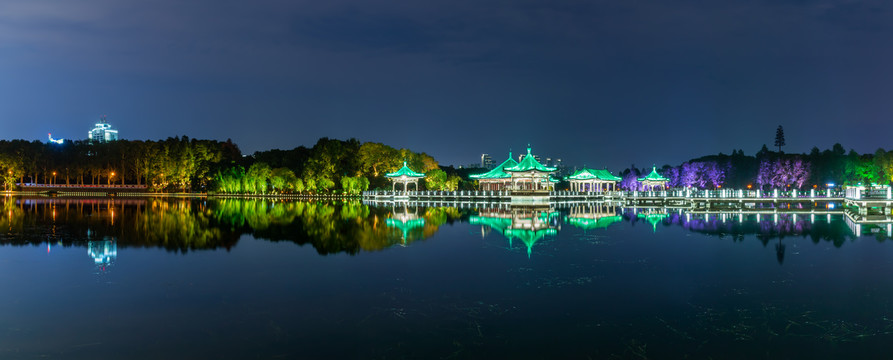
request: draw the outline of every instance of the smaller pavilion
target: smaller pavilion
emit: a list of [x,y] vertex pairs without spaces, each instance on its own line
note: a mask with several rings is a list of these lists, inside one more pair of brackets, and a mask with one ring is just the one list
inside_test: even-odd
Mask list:
[[503,168],[503,171],[511,175],[512,190],[524,190],[536,192],[539,191],[547,191],[558,181],[550,177],[558,168],[542,165],[531,153],[531,148],[528,147],[526,156],[515,166]]
[[572,191],[589,192],[596,192],[615,191],[617,182],[622,179],[615,176],[606,170],[598,170],[585,168],[577,171],[572,175],[565,178],[570,184]]
[[666,188],[666,183],[670,180],[663,177],[656,172],[656,167],[653,168],[652,172],[646,176],[642,178],[636,179],[642,184],[646,191],[652,191],[658,189],[662,189]]
[[392,181],[392,191],[396,191],[396,184],[400,183],[404,185],[404,192],[408,191],[407,190],[408,184],[412,183],[416,185],[416,190],[418,190],[418,181],[425,178],[425,174],[415,172],[408,167],[406,161],[404,161],[402,169],[401,167],[397,172],[387,174],[384,176]]
[[508,188],[512,181],[512,175],[504,171],[505,168],[513,167],[518,165],[518,162],[511,158],[513,153],[509,152],[508,159],[503,162],[486,173],[470,175],[469,177],[479,181],[481,190],[504,190]]

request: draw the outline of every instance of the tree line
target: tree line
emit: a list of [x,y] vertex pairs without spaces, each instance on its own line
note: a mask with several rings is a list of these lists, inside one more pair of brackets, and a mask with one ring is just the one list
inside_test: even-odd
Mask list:
[[[772,151],[765,145],[753,156],[745,155],[743,150],[733,150],[730,156],[722,153],[692,159],[676,166],[664,165],[657,171],[668,180],[667,186],[673,188],[688,188],[713,189],[725,187],[743,189],[747,188],[758,189],[788,188],[795,189],[844,185],[867,184],[878,184],[885,185],[893,182],[893,150],[888,151],[881,149],[869,154],[860,154],[853,150],[845,151],[843,146],[838,143],[833,145],[831,149],[821,150],[814,146],[808,154],[789,154],[779,151]],[[634,165],[621,172],[621,188],[628,190],[641,190],[641,186],[636,179],[647,175],[652,169],[638,169]],[[783,139],[775,142],[777,147],[784,145]]]
[[[442,166],[430,155],[379,143],[321,138],[311,147],[299,146],[290,150],[273,149],[243,156],[238,146],[231,141],[201,140],[182,136],[156,141],[121,140],[104,143],[73,141],[60,144],[20,140],[0,140],[0,177],[6,190],[25,184],[92,185],[139,185],[157,192],[205,192],[229,194],[255,194],[288,193],[323,194],[333,193],[356,195],[368,189],[390,189],[390,184],[384,175],[399,169],[405,161],[410,168],[427,175],[421,186],[429,190],[475,190],[478,184],[468,176],[487,169],[458,169]],[[889,184],[893,178],[893,151],[879,149],[872,154],[860,154],[852,150],[846,152],[841,144],[835,144],[831,149],[821,150],[815,147],[807,154],[790,154],[771,150],[765,145],[754,155],[745,155],[743,150],[733,150],[730,155],[721,153],[692,159],[675,166],[665,165],[657,171],[669,180],[668,187],[712,189],[723,187],[740,188],[786,188],[823,187],[827,184]],[[634,165],[620,173],[622,190],[642,190],[637,178],[647,175],[652,169],[638,169]],[[556,188],[567,189],[566,181]],[[777,140],[776,147],[785,144]]]
[[0,140],[0,176],[6,189],[29,184],[54,185],[139,185],[158,192],[213,192],[231,194],[305,193],[342,193],[355,195],[370,188],[385,188],[390,187],[383,175],[398,170],[405,161],[415,171],[430,173],[429,188],[445,188],[457,183],[458,179],[445,176],[434,158],[429,155],[372,142],[362,143],[355,139],[342,140],[322,138],[311,148],[300,146],[290,150],[273,149],[243,156],[238,146],[230,140],[224,141],[191,139],[184,136],[157,141],[120,140],[103,143],[94,143],[87,141],[71,141],[61,144],[20,140]]

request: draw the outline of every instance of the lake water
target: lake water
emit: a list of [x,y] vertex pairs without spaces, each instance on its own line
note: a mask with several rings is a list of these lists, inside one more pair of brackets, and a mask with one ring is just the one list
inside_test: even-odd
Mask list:
[[676,210],[623,208],[602,204],[524,208],[502,206],[484,209],[255,200],[3,198],[0,218],[0,359],[190,358],[674,358],[889,358],[893,339],[893,251],[888,225],[857,225],[842,215],[691,214]]

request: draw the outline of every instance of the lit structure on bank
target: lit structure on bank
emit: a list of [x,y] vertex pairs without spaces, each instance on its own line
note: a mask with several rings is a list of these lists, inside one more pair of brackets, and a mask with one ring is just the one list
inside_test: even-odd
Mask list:
[[514,190],[539,191],[549,191],[558,180],[551,177],[551,174],[558,170],[554,167],[549,167],[542,164],[531,153],[531,148],[528,146],[526,155],[517,163],[513,158],[511,152],[506,160],[486,173],[470,175],[471,178],[479,181],[481,190]]
[[519,163],[512,158],[512,154],[510,151],[508,158],[503,162],[486,173],[470,175],[470,178],[479,181],[481,190],[492,191],[506,190],[511,183],[512,176],[504,171],[505,168],[517,166]]
[[512,189],[517,190],[540,191],[547,191],[551,189],[554,183],[559,181],[552,178],[551,174],[558,170],[557,168],[544,166],[531,154],[531,148],[528,146],[526,155],[517,165],[505,168],[502,170],[511,175]]
[[665,178],[656,172],[656,167],[653,167],[653,171],[646,176],[642,178],[637,179],[642,185],[645,191],[661,189],[665,189],[667,183],[670,179]]
[[425,178],[425,174],[415,172],[408,167],[405,160],[402,168],[395,172],[386,174],[385,177],[392,181],[392,191],[396,191],[396,184],[399,183],[403,184],[404,192],[408,190],[407,188],[410,183],[415,184],[417,191],[418,189],[418,181]]
[[48,136],[49,142],[61,145],[62,144],[64,143],[64,139],[54,139],[51,134],[52,133],[48,133]]
[[100,122],[96,123],[94,128],[88,132],[88,137],[89,141],[96,143],[103,143],[118,140],[118,130],[112,129],[111,125],[107,123],[105,116],[101,116]]
[[606,170],[599,170],[584,168],[577,171],[572,175],[564,178],[570,182],[571,191],[590,192],[596,192],[615,191],[617,182],[622,178],[615,176]]

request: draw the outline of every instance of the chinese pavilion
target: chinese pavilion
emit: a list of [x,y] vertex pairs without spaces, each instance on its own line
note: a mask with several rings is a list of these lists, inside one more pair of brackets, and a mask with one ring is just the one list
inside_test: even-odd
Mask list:
[[577,171],[572,175],[565,178],[570,182],[571,190],[573,191],[590,192],[599,192],[612,191],[616,190],[616,183],[622,179],[613,175],[608,170],[599,170],[584,168]]
[[667,183],[669,179],[663,177],[656,172],[656,167],[653,167],[652,172],[646,176],[642,178],[637,179],[643,186],[646,190],[646,191],[650,190],[661,189],[665,188]]
[[509,156],[507,160],[485,173],[481,174],[470,175],[469,177],[479,181],[481,190],[506,190],[512,182],[512,175],[504,171],[505,168],[517,166],[518,162],[511,158],[513,153],[509,152]]
[[396,191],[396,184],[401,182],[404,186],[404,192],[406,192],[409,183],[414,183],[418,191],[418,181],[425,178],[425,174],[415,172],[408,167],[405,160],[402,168],[395,172],[386,174],[385,177],[392,181],[392,191]]
[[517,165],[504,168],[504,172],[511,175],[511,188],[515,190],[540,191],[548,191],[557,180],[553,179],[550,175],[555,172],[558,168],[543,166],[531,153],[531,148],[527,147],[527,154]]

